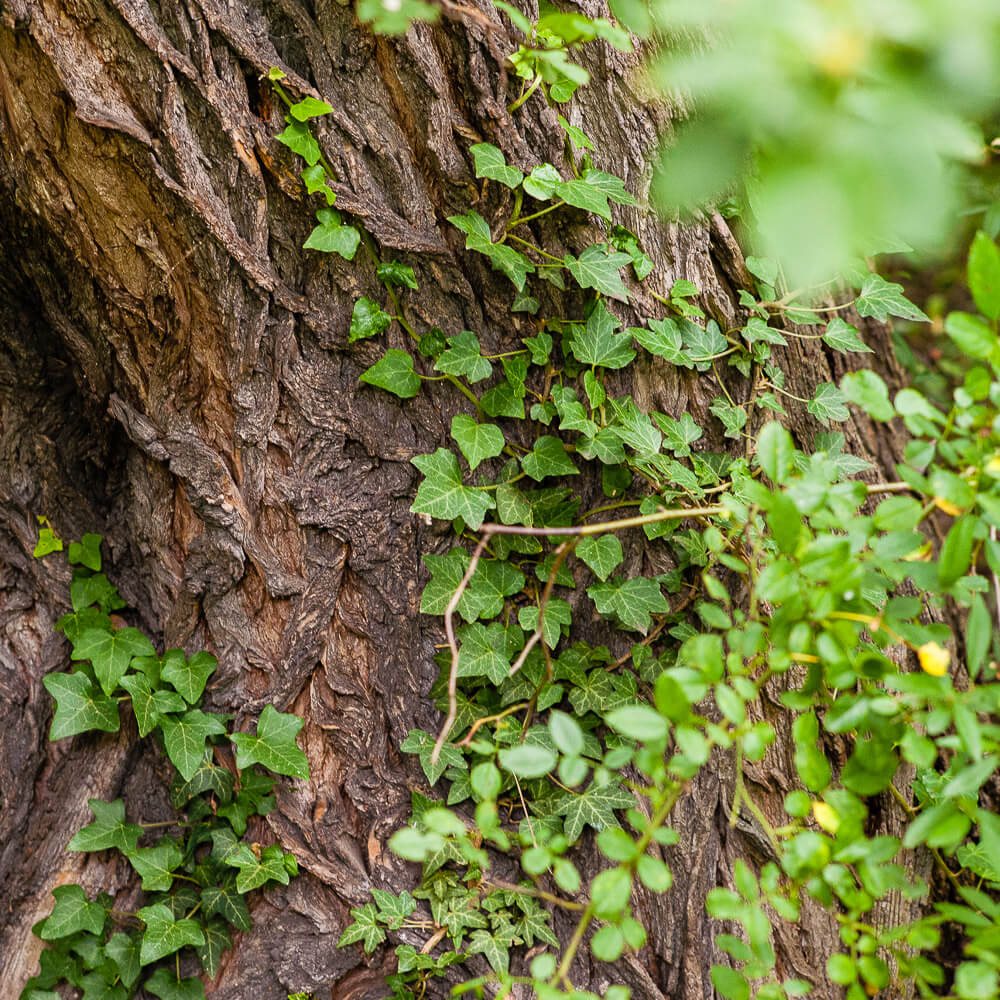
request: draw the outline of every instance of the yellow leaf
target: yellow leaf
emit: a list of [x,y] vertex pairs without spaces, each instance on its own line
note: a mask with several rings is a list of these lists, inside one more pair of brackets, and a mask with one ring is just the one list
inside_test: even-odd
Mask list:
[[956,517],[961,514],[961,508],[960,508],[951,502],[941,497],[935,497],[934,500],[935,505],[940,509],[951,516]]
[[824,802],[820,801],[815,801],[812,806],[812,810],[814,818],[817,823],[822,829],[831,834],[835,834],[839,828],[840,824],[840,820],[838,815],[833,808]]
[[921,668],[930,675],[937,677],[946,676],[950,660],[950,653],[936,642],[928,642],[919,647],[917,651]]

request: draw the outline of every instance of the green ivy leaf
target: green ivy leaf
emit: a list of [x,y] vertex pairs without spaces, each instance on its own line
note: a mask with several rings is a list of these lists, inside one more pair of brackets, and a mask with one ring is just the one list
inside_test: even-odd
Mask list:
[[207,738],[214,735],[226,735],[226,728],[219,716],[205,713],[198,709],[190,709],[182,717],[165,716],[160,723],[168,756],[185,780],[190,780],[199,767],[205,755],[205,743]]
[[636,353],[631,344],[631,331],[615,335],[621,323],[606,308],[603,301],[597,301],[584,327],[578,327],[570,344],[570,349],[574,357],[582,364],[617,369],[623,368],[635,358]]
[[155,656],[155,649],[147,638],[136,628],[128,627],[109,632],[101,629],[87,629],[80,634],[75,643],[71,655],[72,660],[90,660],[93,665],[95,674],[104,694],[110,696],[128,669],[133,656]]
[[153,974],[144,984],[144,989],[154,994],[162,1000],[204,1000],[204,987],[202,981],[195,977],[180,979],[169,969],[164,967],[156,969]]
[[620,275],[620,268],[630,263],[630,258],[627,254],[618,252],[609,253],[603,244],[595,244],[584,250],[578,259],[569,253],[564,258],[565,264],[581,288],[592,288],[604,295],[624,302],[628,302],[628,294]]
[[244,896],[237,891],[234,882],[224,881],[221,885],[208,887],[202,890],[201,898],[206,916],[219,915],[240,931],[247,932],[252,928],[252,920]]
[[335,253],[349,261],[353,260],[360,241],[360,233],[355,227],[343,224],[339,214],[330,208],[322,208],[316,214],[319,224],[314,228],[303,245],[303,249],[311,249],[327,253]]
[[525,256],[506,245],[493,243],[489,226],[477,212],[471,211],[464,214],[449,217],[448,221],[466,234],[466,249],[476,251],[489,257],[493,268],[506,274],[519,290],[523,290],[527,275],[535,271],[535,267]]
[[862,370],[845,375],[841,382],[841,390],[846,400],[860,407],[875,420],[888,421],[897,414],[889,400],[888,391],[883,380],[874,371]]
[[497,939],[496,935],[486,930],[478,929],[471,932],[469,944],[466,949],[467,954],[482,954],[487,960],[495,972],[506,975],[509,971],[509,948]]
[[302,169],[301,176],[308,194],[321,194],[329,207],[336,204],[336,193],[329,187],[326,171],[321,164],[317,163]]
[[105,976],[103,970],[96,970],[83,976],[80,981],[80,985],[83,991],[81,1000],[127,1000],[127,993],[123,986],[110,982]]
[[631,793],[622,787],[620,779],[616,776],[603,785],[595,779],[583,793],[567,792],[555,799],[553,813],[563,817],[565,835],[571,844],[578,840],[585,827],[589,826],[598,831],[619,825],[614,810],[635,808],[635,800]]
[[511,667],[510,657],[506,652],[506,638],[504,626],[497,622],[493,622],[487,626],[477,623],[462,627],[458,633],[460,644],[458,667],[458,676],[463,677],[485,676],[495,685],[501,684],[508,674]]
[[302,122],[331,113],[333,109],[326,101],[311,97],[306,97],[290,107],[289,112],[296,121]]
[[604,616],[614,616],[623,626],[646,634],[651,624],[651,615],[668,613],[670,609],[656,582],[646,578],[635,577],[624,580],[617,578],[609,582],[596,584],[587,589],[587,593],[593,599],[598,612]]
[[385,284],[400,287],[407,287],[413,290],[418,290],[418,284],[413,269],[397,261],[382,262],[377,267],[376,272],[377,278]]
[[[85,533],[79,542],[74,541],[69,544],[67,555],[68,562],[72,565],[83,565],[96,573],[100,572],[102,567],[101,552],[102,536],[94,533]],[[50,549],[49,551],[61,550],[62,546],[61,541],[57,549]]]
[[524,178],[524,174],[518,169],[508,166],[501,150],[492,144],[481,142],[471,146],[470,151],[474,156],[476,177],[494,180],[512,189],[520,185]]
[[419,391],[421,380],[414,370],[413,357],[405,351],[389,348],[381,359],[359,376],[361,382],[383,389],[405,399],[415,397]]
[[185,711],[187,705],[178,693],[162,689],[153,690],[149,679],[145,673],[129,673],[121,679],[120,684],[130,695],[140,737],[144,737],[158,725],[165,714]]
[[970,290],[980,312],[994,322],[1000,317],[1000,251],[995,243],[983,232],[979,230],[974,238],[969,254],[968,265],[968,281]]
[[877,274],[871,274],[864,282],[860,295],[855,304],[858,314],[863,317],[873,317],[881,322],[887,322],[890,315],[915,321],[930,322],[926,314],[906,298],[901,285],[888,282]]
[[284,861],[285,855],[279,845],[273,845],[263,849],[259,858],[247,844],[241,842],[235,844],[222,858],[224,864],[238,869],[236,886],[239,893],[247,893],[261,887],[271,880],[287,886],[289,879],[289,873]]
[[61,539],[57,537],[50,526],[44,526],[40,528],[38,541],[35,546],[32,553],[34,558],[41,558],[51,553],[63,550],[63,543]]
[[106,732],[117,732],[120,725],[117,703],[103,694],[84,674],[78,672],[70,674],[50,674],[43,677],[42,684],[57,703],[49,737],[52,741],[95,729]]
[[[225,951],[232,947],[232,939],[224,922],[217,920],[213,920],[204,925],[203,930],[205,938],[204,944],[196,947],[196,952],[204,970],[210,979],[214,979],[218,972],[221,965],[221,958]],[[200,980],[193,980],[200,985]]]
[[821,383],[815,390],[813,398],[807,405],[808,412],[825,424],[829,421],[843,422],[849,419],[850,414],[845,404],[845,395],[837,386],[831,383]]
[[446,520],[462,517],[472,530],[478,530],[483,522],[486,512],[494,506],[494,502],[487,492],[464,486],[457,459],[451,451],[440,447],[432,454],[416,456],[411,461],[425,476],[419,487],[411,511],[415,513],[423,513]]
[[839,351],[861,353],[875,353],[862,340],[857,329],[840,318],[837,317],[829,321],[822,339],[829,346]]
[[125,822],[125,808],[121,798],[109,803],[96,799],[90,799],[87,804],[95,818],[93,822],[79,830],[71,840],[67,847],[68,851],[98,851],[108,849],[116,849],[126,854],[135,849],[143,831],[141,827]]
[[482,356],[479,338],[470,331],[465,330],[447,340],[449,348],[440,355],[435,365],[435,370],[457,376],[465,376],[471,384],[489,377],[492,373],[492,366],[487,358]]
[[392,317],[382,309],[378,303],[366,297],[360,297],[354,304],[349,332],[348,343],[377,336],[383,333],[392,324]]
[[105,953],[115,964],[123,984],[129,989],[133,987],[141,974],[140,953],[140,939],[137,935],[118,932],[111,936],[105,946]]
[[648,328],[629,328],[628,333],[638,341],[642,347],[650,353],[663,358],[673,365],[688,367],[693,366],[683,348],[683,337],[677,324],[673,319],[648,320]]
[[609,575],[620,565],[624,558],[621,544],[617,536],[611,533],[600,535],[585,536],[578,544],[575,551],[577,556],[582,559],[601,581],[606,581]]
[[742,435],[742,431],[746,424],[748,419],[746,411],[743,406],[734,405],[722,397],[717,397],[710,406],[710,410],[722,423],[725,428],[725,437],[739,439]]
[[338,948],[344,947],[350,944],[358,942],[362,943],[366,954],[370,954],[386,937],[385,931],[379,926],[378,915],[375,905],[370,902],[359,908],[352,908],[350,912],[353,922],[347,926],[341,935],[337,943]]
[[173,649],[166,651],[162,659],[161,670],[161,678],[171,684],[188,703],[193,705],[200,700],[208,679],[216,670],[218,663],[215,657],[204,651],[197,653],[188,661],[181,650]]
[[316,165],[321,157],[321,152],[317,141],[307,125],[302,122],[286,119],[288,126],[276,136],[277,141],[282,143],[303,159],[310,166]]
[[182,862],[183,856],[175,841],[165,838],[153,847],[133,849],[126,855],[131,865],[142,878],[142,889],[146,891],[168,891],[173,883],[173,872]]
[[543,435],[536,440],[533,450],[521,458],[521,467],[527,475],[538,482],[549,476],[578,475],[579,471],[567,453],[561,439],[548,435]]
[[440,755],[436,764],[430,762],[436,740],[423,730],[411,730],[401,746],[402,752],[417,754],[426,777],[432,787],[450,766],[467,771],[468,765],[462,750],[450,743],[445,743],[442,747]]
[[558,171],[552,164],[545,163],[535,167],[523,182],[523,188],[526,193],[537,200],[544,201],[550,199],[555,192],[557,186],[562,182],[562,178]]
[[257,763],[276,773],[308,780],[309,768],[306,756],[296,745],[296,737],[303,725],[303,719],[293,714],[281,714],[271,705],[266,705],[258,719],[256,736],[241,733],[233,734],[230,738],[237,748],[237,766],[242,769]]
[[[470,558],[464,549],[457,547],[452,549],[444,556],[429,554],[422,556],[425,565],[431,573],[431,578],[425,587],[422,595],[420,609],[422,613],[432,615],[443,615],[451,599],[461,582]],[[469,586],[465,588],[456,609],[466,622],[473,622],[479,617],[482,611],[481,601]]]
[[[542,638],[546,646],[553,650],[561,637],[562,626],[570,626],[572,619],[572,610],[568,602],[558,598],[550,598],[546,605],[542,634]],[[521,628],[530,632],[534,632],[538,625],[540,608],[534,605],[518,608],[518,622]]]
[[107,915],[105,908],[96,902],[90,902],[81,886],[73,884],[58,886],[51,891],[56,901],[52,912],[40,925],[38,933],[42,940],[49,941],[56,940],[83,931],[98,935],[102,933]]

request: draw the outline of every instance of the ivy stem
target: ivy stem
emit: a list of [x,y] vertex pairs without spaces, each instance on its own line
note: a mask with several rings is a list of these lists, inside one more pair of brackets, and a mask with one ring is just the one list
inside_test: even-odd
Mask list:
[[541,210],[529,215],[521,217],[514,217],[508,222],[504,235],[507,236],[516,227],[544,216],[566,205],[566,201],[561,200]]
[[512,113],[524,104],[532,95],[542,82],[542,78],[541,74],[537,74],[531,84],[517,100],[507,107],[508,113]]
[[577,911],[582,911],[586,908],[584,904],[566,900],[552,893],[526,886],[519,885],[499,879],[489,878],[484,880],[487,885],[510,892],[518,893],[544,900],[565,909]]
[[564,979],[586,932],[587,928],[594,917],[593,903],[587,905],[570,941],[559,965],[549,982],[550,986],[555,986],[560,980]]
[[560,258],[545,251],[526,240],[524,240],[508,232],[507,238],[519,243],[554,262],[560,266],[564,266],[565,262]]
[[455,745],[461,747],[468,747],[479,728],[488,723],[499,721],[508,716],[529,706],[529,702],[521,702],[510,707],[496,714],[476,719],[466,736]]

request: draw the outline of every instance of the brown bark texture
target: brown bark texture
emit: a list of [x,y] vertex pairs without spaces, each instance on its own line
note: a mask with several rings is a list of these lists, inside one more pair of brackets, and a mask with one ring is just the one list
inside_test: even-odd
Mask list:
[[[450,420],[467,402],[445,383],[430,383],[406,403],[358,382],[358,375],[382,354],[385,338],[346,345],[352,303],[361,293],[380,297],[372,264],[301,250],[313,217],[290,152],[273,140],[283,123],[260,76],[278,65],[292,94],[322,96],[335,110],[317,125],[321,146],[337,174],[337,204],[367,227],[384,256],[413,266],[421,286],[405,300],[414,326],[476,330],[489,354],[514,348],[534,330],[531,316],[509,313],[513,287],[464,245],[445,217],[471,207],[496,224],[512,211],[501,191],[475,180],[468,145],[486,139],[522,169],[546,160],[565,167],[562,134],[540,94],[508,114],[519,84],[503,68],[517,43],[487,0],[446,5],[446,18],[396,39],[373,37],[346,3],[315,0],[0,0],[0,901],[0,998],[14,998],[37,967],[40,944],[29,928],[50,910],[53,886],[78,880],[91,891],[138,892],[120,858],[66,853],[68,838],[89,820],[87,799],[125,797],[131,820],[168,816],[163,759],[125,722],[120,733],[47,742],[52,703],[40,680],[67,665],[67,646],[52,628],[68,604],[68,572],[61,560],[33,561],[37,514],[47,514],[64,537],[103,533],[109,573],[131,606],[127,616],[165,647],[209,648],[220,660],[207,700],[247,724],[267,703],[302,714],[311,780],[286,785],[256,838],[294,851],[304,872],[287,888],[256,895],[253,932],[240,936],[209,993],[220,1000],[278,1000],[296,989],[340,1000],[384,997],[391,946],[366,959],[358,945],[337,950],[337,937],[372,888],[412,889],[418,874],[385,847],[424,777],[398,746],[412,727],[436,733],[442,718],[428,698],[441,622],[419,614],[423,554],[448,550],[449,531],[408,512],[419,477],[409,459],[447,443]],[[625,981],[639,998],[708,999],[717,925],[703,911],[707,889],[730,882],[734,860],[767,861],[769,847],[749,824],[728,824],[734,774],[722,758],[705,769],[675,812],[681,843],[665,852],[676,877],[670,893],[637,899],[650,942],[638,956],[609,967],[578,954],[573,982],[595,990]],[[670,111],[643,91],[635,60],[597,43],[584,58],[593,76],[567,113],[596,139],[596,163],[645,198],[660,135],[669,129]],[[686,225],[659,222],[647,210],[617,209],[658,266],[619,314],[629,322],[663,313],[648,294],[689,278],[725,330],[737,322],[736,290],[748,280],[740,250],[721,216]],[[657,362],[616,388],[675,416],[687,410],[725,445],[707,406],[720,391],[716,374],[687,373]],[[822,965],[837,933],[829,913],[806,907],[800,925],[776,924],[780,974],[805,978],[830,995]],[[840,379],[846,360],[816,340],[797,340],[780,353],[792,393]],[[779,742],[763,767],[748,769],[749,788],[774,818],[793,774],[787,732],[774,705]],[[580,213],[531,224],[543,246],[576,254],[597,235]],[[898,459],[898,441],[857,420],[843,425],[848,449],[886,470]],[[887,331],[868,325],[876,368],[896,380]],[[572,316],[583,300],[545,288],[543,313]],[[802,410],[788,418],[793,433],[807,446],[820,427]],[[751,388],[736,372],[721,373],[738,402]],[[601,865],[586,836],[582,869],[590,877]],[[632,537],[632,566],[652,556]],[[395,326],[387,346],[407,347]]]

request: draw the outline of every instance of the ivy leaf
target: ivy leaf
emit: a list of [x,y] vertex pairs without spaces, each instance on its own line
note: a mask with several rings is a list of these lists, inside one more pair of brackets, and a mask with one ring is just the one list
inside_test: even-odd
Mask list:
[[413,290],[418,290],[418,286],[413,269],[397,261],[392,261],[379,264],[376,270],[376,274],[379,280],[385,284],[400,287],[407,287]]
[[360,381],[392,393],[403,399],[415,397],[419,391],[421,380],[414,370],[413,357],[405,351],[389,348],[382,358],[359,376]]
[[204,987],[202,981],[195,977],[179,979],[167,967],[160,967],[153,974],[144,984],[143,988],[163,1000],[204,1000]]
[[557,186],[562,182],[562,178],[558,171],[552,164],[544,163],[534,168],[528,176],[524,178],[523,187],[525,192],[537,200],[544,201],[550,199],[555,192]]
[[505,599],[520,592],[525,587],[525,578],[523,573],[507,561],[498,559],[488,560],[481,559],[469,584],[479,606],[479,618],[491,618],[500,615],[503,610]]
[[205,741],[209,736],[226,734],[226,728],[219,716],[205,713],[198,709],[190,709],[182,717],[165,716],[160,723],[168,756],[185,780],[190,780],[200,765],[205,755]]
[[127,992],[123,986],[109,982],[101,970],[96,970],[83,976],[79,983],[82,989],[82,1000],[127,1000]]
[[63,550],[63,542],[53,531],[51,527],[45,525],[40,528],[38,541],[35,546],[32,553],[34,558],[42,558],[51,553]]
[[840,383],[843,396],[846,400],[862,408],[875,420],[884,421],[891,420],[897,413],[889,399],[888,390],[883,380],[874,372],[867,370],[861,370],[857,372],[846,374]]
[[564,259],[565,264],[581,288],[593,288],[608,297],[627,302],[628,294],[619,274],[620,268],[630,263],[631,258],[627,254],[618,252],[608,253],[603,244],[596,244],[585,249],[578,259],[568,253]]
[[333,109],[326,101],[311,97],[306,97],[290,107],[289,112],[296,121],[302,122],[331,113]]
[[106,732],[117,732],[120,725],[117,703],[103,694],[84,673],[61,674],[47,674],[41,682],[56,701],[56,709],[49,736],[52,741],[95,729]]
[[[555,647],[561,636],[561,629],[563,625],[570,625],[572,620],[572,611],[570,605],[564,600],[557,598],[550,598],[546,605],[542,634],[543,642],[551,649]],[[532,605],[518,608],[518,622],[522,629],[533,633],[537,628],[539,617],[539,607]]]
[[102,933],[107,915],[105,908],[98,903],[89,901],[82,887],[74,884],[58,886],[51,891],[56,901],[52,912],[40,925],[38,933],[42,940],[49,941],[56,940],[83,931],[98,935]]
[[751,318],[741,332],[744,340],[748,346],[761,342],[783,346],[787,346],[787,339],[777,330],[768,326],[765,320],[756,316]]
[[321,155],[318,143],[307,125],[303,123],[286,119],[289,125],[275,138],[307,162],[309,166],[315,165],[319,162]]
[[122,602],[117,601],[117,592],[102,572],[86,576],[80,576],[72,581],[70,590],[71,602],[74,612],[78,612],[91,605],[96,604],[101,605],[102,610],[110,610],[110,605],[122,606]]
[[432,787],[450,766],[467,771],[468,765],[462,750],[452,744],[446,742],[442,747],[440,755],[436,764],[430,762],[436,740],[423,730],[411,730],[400,747],[403,752],[417,754],[422,768],[429,783]]
[[314,228],[302,247],[328,253],[335,253],[349,261],[353,260],[360,241],[360,233],[356,228],[342,223],[339,213],[330,208],[322,208],[316,214],[319,224]]
[[417,903],[413,896],[405,890],[398,895],[384,890],[372,889],[372,896],[379,910],[379,919],[391,929],[397,929],[401,927],[404,920],[416,909]]
[[728,351],[728,342],[715,321],[711,321],[703,328],[696,324],[689,321],[683,320],[683,337],[687,354],[698,370],[707,370],[710,366],[712,359]]
[[522,914],[521,918],[514,924],[514,934],[529,948],[533,947],[536,939],[543,941],[555,947],[559,947],[560,942],[549,925],[550,913],[540,908],[533,908]]
[[[204,926],[205,944],[196,947],[196,952],[204,970],[210,979],[214,979],[218,973],[221,963],[221,958],[225,951],[232,946],[232,939],[225,924],[217,919],[209,922]],[[201,986],[200,980],[194,979],[197,983]]]
[[[99,574],[102,566],[101,553],[102,536],[94,533],[85,533],[79,542],[74,541],[69,544],[67,555],[68,562],[72,565],[82,565]],[[51,552],[57,549],[50,549]]]
[[294,740],[305,722],[295,714],[281,714],[271,705],[266,705],[258,719],[256,736],[241,733],[233,734],[230,738],[237,748],[237,767],[242,769],[257,763],[276,773],[307,780],[309,776],[308,761],[303,751],[298,748]]
[[646,634],[651,624],[651,614],[667,614],[671,608],[661,592],[659,586],[654,580],[638,577],[623,580],[617,578],[610,582],[596,584],[587,589],[587,593],[592,598],[599,613],[605,616],[615,616],[623,626]]
[[690,414],[685,411],[678,420],[665,414],[655,413],[654,418],[664,435],[664,441],[666,448],[679,458],[686,457],[691,454],[690,445],[700,439],[703,433],[702,428],[694,422]]
[[155,656],[155,649],[147,638],[136,628],[128,627],[109,632],[102,629],[86,629],[78,637],[71,654],[72,660],[90,660],[99,683],[105,695],[110,696],[128,669],[133,656]]
[[612,217],[608,203],[607,195],[595,185],[588,183],[586,179],[574,179],[569,181],[561,181],[555,185],[555,193],[568,204],[599,216],[610,222]]
[[375,905],[370,902],[359,908],[353,908],[349,912],[354,921],[345,928],[337,943],[338,948],[361,941],[366,954],[370,954],[386,937],[385,931],[379,926],[378,915]]
[[141,827],[125,822],[125,808],[121,798],[109,803],[96,799],[90,799],[87,804],[95,818],[93,822],[79,830],[71,840],[67,847],[68,851],[96,851],[108,849],[116,849],[126,854],[135,849],[143,831]]
[[608,312],[603,302],[599,300],[594,307],[584,327],[578,327],[570,344],[570,349],[574,357],[582,364],[617,369],[623,368],[633,360],[636,354],[631,342],[632,338],[630,332],[615,334],[620,325],[618,319]]
[[527,475],[538,482],[549,476],[578,475],[579,471],[567,453],[561,439],[548,435],[543,435],[536,440],[533,450],[521,458],[522,468]]
[[317,163],[303,169],[301,173],[302,179],[309,194],[320,194],[325,198],[327,205],[332,207],[336,202],[336,194],[330,187],[327,181],[327,173],[321,164]]
[[501,271],[507,275],[519,291],[523,290],[527,274],[535,272],[535,268],[528,258],[504,244],[493,244],[488,224],[478,213],[471,211],[462,215],[452,216],[447,220],[467,235],[465,249],[477,251],[489,257],[493,268]]
[[493,933],[487,930],[478,929],[471,932],[469,943],[466,949],[467,954],[483,954],[495,972],[506,975],[509,970],[509,948],[502,944]]
[[130,694],[133,709],[136,719],[140,737],[144,737],[157,726],[165,714],[173,712],[184,712],[187,706],[180,695],[174,692],[162,689],[153,690],[148,676],[143,673],[129,673],[118,683]]
[[476,177],[494,180],[512,189],[520,185],[525,175],[518,169],[508,166],[501,150],[492,144],[483,142],[471,145],[470,150],[474,157]]
[[586,184],[600,191],[608,198],[616,203],[634,207],[638,205],[637,200],[625,189],[623,180],[618,176],[595,169],[590,167],[583,176]]
[[168,891],[173,883],[173,872],[181,863],[183,857],[176,843],[167,837],[154,846],[146,848],[136,848],[126,854],[129,862],[142,879],[142,889],[146,891]]
[[425,476],[419,487],[411,511],[415,513],[423,513],[445,520],[451,520],[461,517],[472,530],[478,530],[483,522],[487,510],[494,506],[494,502],[487,492],[464,486],[456,455],[447,449],[439,448],[432,454],[416,456],[411,461]]
[[[424,589],[421,600],[420,611],[425,614],[434,615],[443,615],[452,597],[462,580],[470,558],[464,549],[457,547],[452,549],[444,556],[429,554],[423,556],[423,562],[431,573],[431,577]],[[460,598],[457,608],[458,612],[466,622],[474,621],[481,615],[481,601],[474,593],[471,587],[467,587]]]
[[601,581],[605,581],[623,560],[623,549],[617,536],[610,532],[606,534],[586,536],[578,543],[575,551],[577,556],[582,559]]
[[584,793],[566,792],[556,800],[553,814],[564,817],[564,833],[571,844],[578,840],[585,827],[589,826],[598,831],[620,825],[614,814],[615,809],[635,808],[635,800],[631,793],[622,787],[619,778],[615,777],[605,784],[598,784],[595,779]]
[[641,411],[630,398],[622,400],[612,400],[612,408],[617,422],[608,429],[641,457],[650,459],[659,453],[662,442],[662,436],[654,426],[649,416]]
[[474,472],[480,463],[489,458],[495,458],[503,451],[505,443],[502,430],[494,424],[481,424],[473,418],[460,413],[451,418],[451,434],[469,465],[469,469]]
[[870,274],[863,284],[860,297],[856,301],[855,306],[859,315],[863,317],[873,317],[885,323],[890,315],[915,321],[929,322],[929,317],[905,297],[902,285],[888,282],[877,274]]
[[224,864],[238,869],[236,886],[239,893],[247,893],[261,887],[270,881],[275,881],[287,886],[290,876],[284,861],[284,853],[278,844],[263,849],[258,857],[247,843],[238,842],[222,858]]
[[846,421],[850,415],[845,403],[845,396],[837,386],[831,383],[821,383],[815,390],[813,398],[807,405],[808,412],[825,424],[830,420],[839,422]]
[[141,973],[141,966],[139,957],[140,947],[140,940],[138,936],[118,932],[111,936],[105,946],[105,954],[114,961],[124,985],[129,989],[133,988]]
[[476,623],[460,628],[458,635],[461,644],[459,652],[458,669],[458,676],[485,676],[495,685],[501,684],[508,674],[511,667],[510,657],[505,653],[506,639],[504,627],[498,622],[493,622],[488,626]]
[[557,114],[557,120],[565,132],[571,143],[577,149],[587,149],[593,151],[594,147],[592,142],[586,134],[579,128],[573,125],[561,114]]
[[354,304],[349,332],[348,343],[377,336],[384,332],[392,324],[392,317],[382,309],[378,303],[366,297],[360,297]]
[[479,338],[470,331],[465,330],[447,340],[449,348],[440,355],[435,364],[435,370],[457,376],[465,376],[471,384],[489,377],[492,373],[492,366],[487,358],[482,356]]
[[638,341],[642,347],[650,353],[665,359],[671,364],[691,368],[692,364],[683,348],[683,337],[677,324],[673,319],[648,320],[648,328],[629,328],[628,333]]
[[202,890],[201,898],[206,916],[218,915],[222,917],[239,930],[245,932],[252,928],[252,921],[246,901],[243,895],[237,891],[233,882],[224,881],[221,885],[208,887]]
[[827,324],[826,331],[822,338],[827,345],[837,350],[858,353],[875,353],[862,340],[857,329],[840,318],[836,317]]
[[181,650],[172,649],[166,651],[162,660],[161,677],[175,688],[188,703],[193,705],[200,700],[208,679],[217,668],[218,662],[215,657],[204,651],[197,653],[188,661]]
[[741,406],[735,406],[722,397],[717,397],[710,406],[710,410],[723,424],[725,428],[725,437],[739,439],[743,428],[746,424],[748,418],[745,408]]
[[186,781],[176,778],[171,791],[171,800],[177,808],[181,808],[194,796],[207,792],[211,793],[224,803],[228,803],[232,798],[235,780],[231,772],[213,763],[213,751],[209,748],[191,779]]

